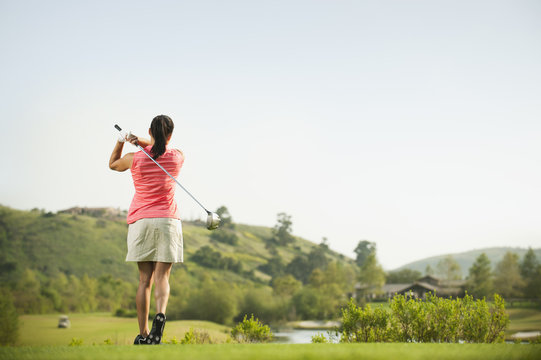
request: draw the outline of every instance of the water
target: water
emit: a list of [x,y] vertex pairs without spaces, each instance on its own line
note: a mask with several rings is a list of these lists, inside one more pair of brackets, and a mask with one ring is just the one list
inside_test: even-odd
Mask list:
[[276,339],[274,343],[291,344],[302,344],[311,343],[312,337],[318,334],[323,334],[327,339],[328,337],[327,330],[298,329],[293,329],[291,330],[284,330],[279,332],[275,332],[274,335]]

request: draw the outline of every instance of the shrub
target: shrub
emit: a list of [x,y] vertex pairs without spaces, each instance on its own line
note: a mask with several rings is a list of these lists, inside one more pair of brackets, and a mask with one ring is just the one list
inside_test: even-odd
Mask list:
[[10,345],[15,344],[18,338],[19,322],[18,314],[14,305],[13,297],[10,291],[6,289],[0,289],[0,324],[3,324],[0,327],[0,345]]
[[346,309],[342,309],[341,342],[379,342],[386,341],[409,342],[450,342],[489,343],[502,342],[504,338],[504,333],[509,321],[504,302],[500,296],[495,295],[493,305],[489,306],[485,300],[474,300],[472,296],[468,295],[461,299],[441,298],[429,293],[425,300],[415,299],[406,295],[396,295],[390,302],[390,313],[379,307],[373,310],[367,305],[364,309],[358,308],[351,299]]
[[250,319],[247,319],[247,315],[245,315],[243,321],[237,324],[231,331],[231,337],[235,340],[242,343],[248,343],[267,342],[273,339],[273,335],[268,326],[263,324],[256,318],[252,314]]
[[390,314],[380,307],[372,310],[369,304],[364,309],[357,307],[352,298],[346,308],[342,310],[342,317],[341,342],[384,342],[390,340]]
[[126,309],[122,308],[120,308],[115,311],[114,316],[118,317],[129,318],[136,318],[137,316],[137,311],[135,310]]
[[210,236],[210,240],[214,241],[231,245],[235,245],[238,244],[239,239],[236,233],[232,231],[228,230],[222,228],[212,232]]
[[320,333],[317,333],[317,334],[311,337],[311,342],[314,343],[328,343],[328,341],[324,334]]
[[69,346],[79,346],[83,345],[83,339],[79,339],[74,337],[74,339],[73,337],[68,345]]
[[288,313],[288,302],[280,297],[275,295],[269,287],[263,287],[259,288],[248,288],[239,299],[239,310],[234,319],[235,322],[241,321],[246,314],[252,314],[265,323],[271,323],[286,320]]
[[193,319],[206,320],[223,324],[231,324],[234,316],[237,312],[237,288],[228,283],[222,282],[215,282],[207,277],[202,281],[201,287],[190,292],[185,308],[181,310],[180,317],[184,319]]
[[212,344],[212,341],[207,331],[196,329],[190,328],[185,334],[183,339],[181,339],[180,343],[183,344]]
[[505,302],[503,298],[495,293],[493,306],[490,310],[490,325],[487,336],[485,338],[485,342],[504,342],[504,334],[507,327],[509,323],[509,316],[505,310]]

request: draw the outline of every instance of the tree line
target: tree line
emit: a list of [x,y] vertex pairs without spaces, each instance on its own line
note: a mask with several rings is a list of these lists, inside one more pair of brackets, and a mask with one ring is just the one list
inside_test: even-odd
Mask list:
[[[485,253],[480,254],[468,270],[468,276],[463,280],[461,267],[451,255],[445,257],[438,262],[435,270],[428,264],[423,275],[433,275],[444,281],[464,280],[462,286],[467,293],[477,298],[488,298],[497,293],[506,299],[541,299],[541,264],[530,247],[521,260],[517,254],[510,252],[505,253],[502,259],[493,268],[490,260]],[[373,289],[381,288],[384,284],[403,283],[411,283],[421,278],[423,274],[418,270],[406,269],[386,273],[376,260],[376,244],[362,239],[355,249],[357,263],[359,267],[359,281]]]

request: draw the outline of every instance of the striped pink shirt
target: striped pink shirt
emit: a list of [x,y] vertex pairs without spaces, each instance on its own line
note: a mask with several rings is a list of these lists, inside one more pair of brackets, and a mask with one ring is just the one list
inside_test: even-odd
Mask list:
[[[141,151],[139,151],[134,154],[131,171],[135,189],[135,194],[131,203],[127,218],[127,223],[130,224],[143,218],[157,218],[159,217],[180,219],[179,211],[174,196],[175,195],[176,183]],[[172,176],[177,177],[183,164],[184,159],[180,152],[175,149],[167,148],[165,153],[158,158],[157,162],[167,170]],[[152,146],[146,146],[145,151],[150,154]]]

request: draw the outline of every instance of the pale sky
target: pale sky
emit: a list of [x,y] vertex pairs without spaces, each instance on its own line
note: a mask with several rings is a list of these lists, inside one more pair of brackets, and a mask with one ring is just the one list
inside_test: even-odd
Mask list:
[[[236,222],[273,227],[278,212],[291,214],[294,234],[318,243],[326,236],[332,249],[350,256],[360,239],[376,242],[379,260],[387,270],[429,256],[496,246],[541,247],[541,1],[356,1],[324,0],[298,1],[0,1],[0,114],[4,151],[0,191],[0,204],[26,210],[36,207],[54,211],[76,206],[109,206],[127,209],[134,193],[130,173],[115,173],[106,166],[116,138],[114,123],[144,136],[154,115],[170,115],[176,124],[172,145],[185,151],[186,161],[179,179],[209,210],[226,204]],[[204,217],[205,213],[178,188],[178,198],[184,219]]]

